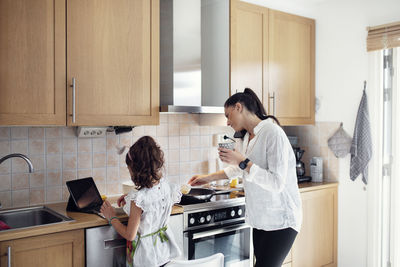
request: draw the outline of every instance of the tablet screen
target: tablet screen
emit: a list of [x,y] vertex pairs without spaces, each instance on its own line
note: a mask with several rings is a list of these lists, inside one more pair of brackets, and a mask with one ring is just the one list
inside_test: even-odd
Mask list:
[[66,183],[70,193],[78,208],[83,209],[95,206],[101,205],[103,202],[96,186],[92,177],[87,177],[89,178],[84,178],[76,180],[68,181]]

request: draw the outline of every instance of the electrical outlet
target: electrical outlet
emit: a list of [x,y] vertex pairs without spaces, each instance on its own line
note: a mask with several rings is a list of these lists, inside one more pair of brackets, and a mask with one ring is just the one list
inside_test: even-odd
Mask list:
[[103,137],[106,135],[107,127],[77,127],[77,134],[78,138],[88,138],[99,137]]

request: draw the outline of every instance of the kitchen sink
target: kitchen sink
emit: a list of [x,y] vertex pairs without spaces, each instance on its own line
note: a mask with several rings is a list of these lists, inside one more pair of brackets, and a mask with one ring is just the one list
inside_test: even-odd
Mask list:
[[45,206],[36,206],[38,207],[33,207],[17,209],[0,210],[0,222],[4,223],[11,228],[6,230],[18,229],[39,226],[53,224],[69,222],[74,220],[61,214]]

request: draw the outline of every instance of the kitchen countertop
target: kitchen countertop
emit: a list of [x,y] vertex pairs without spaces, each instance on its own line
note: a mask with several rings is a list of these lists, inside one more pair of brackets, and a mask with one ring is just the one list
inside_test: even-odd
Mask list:
[[[57,203],[53,204],[48,204],[44,205],[59,213],[74,219],[74,221],[50,225],[34,227],[25,229],[19,229],[8,231],[0,231],[0,241],[10,240],[15,239],[48,234],[66,231],[88,228],[107,225],[108,223],[105,219],[93,214],[82,213],[78,212],[67,212],[66,207],[67,203]],[[303,183],[299,184],[299,189],[301,193],[326,188],[337,186],[338,182],[332,182],[314,183],[311,182],[307,183]],[[175,204],[170,215],[180,214],[183,213],[183,207]],[[117,209],[117,215],[121,221],[127,221],[127,216],[121,209]],[[221,186],[214,188],[224,190],[231,189],[229,186]],[[109,198],[110,203],[115,203],[117,198]]]

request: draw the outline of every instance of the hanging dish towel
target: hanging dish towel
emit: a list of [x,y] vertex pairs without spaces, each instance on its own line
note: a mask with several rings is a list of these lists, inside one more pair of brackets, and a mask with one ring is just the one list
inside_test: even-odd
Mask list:
[[366,185],[368,181],[368,164],[371,158],[372,154],[372,146],[370,124],[368,108],[367,97],[366,93],[364,88],[363,94],[358,111],[355,126],[353,138],[350,152],[351,154],[350,174],[350,178],[354,181],[362,173],[362,180]]
[[339,128],[328,140],[328,146],[332,151],[337,158],[341,158],[346,156],[350,151],[352,140],[351,136],[345,131],[343,127],[343,123],[341,123]]

